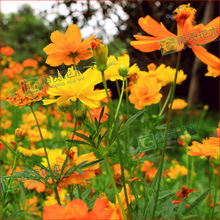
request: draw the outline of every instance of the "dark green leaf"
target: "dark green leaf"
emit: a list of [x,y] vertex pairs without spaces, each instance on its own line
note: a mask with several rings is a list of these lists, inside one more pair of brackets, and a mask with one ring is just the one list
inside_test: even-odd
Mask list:
[[177,209],[177,213],[175,219],[181,219],[181,216],[183,212],[186,208],[187,202],[187,198],[184,198],[179,206],[178,211]]
[[92,146],[90,143],[82,141],[76,140],[67,140],[65,141],[70,142],[74,144],[79,144]]
[[128,130],[128,126],[132,124],[134,120],[146,111],[148,109],[144,109],[138,112],[127,120],[123,127],[119,130],[119,134],[123,133],[127,128]]
[[7,218],[10,219],[14,219],[18,217],[23,211],[24,210],[19,210],[14,212]]
[[92,190],[92,188],[87,189],[85,192],[82,193],[81,197],[84,202],[85,200],[90,194]]
[[105,106],[103,106],[100,114],[99,121],[98,121],[100,125],[100,122],[102,118],[104,111]]
[[185,215],[189,213],[197,206],[204,200],[212,189],[213,188],[209,189],[205,192],[198,198],[184,211],[183,215]]

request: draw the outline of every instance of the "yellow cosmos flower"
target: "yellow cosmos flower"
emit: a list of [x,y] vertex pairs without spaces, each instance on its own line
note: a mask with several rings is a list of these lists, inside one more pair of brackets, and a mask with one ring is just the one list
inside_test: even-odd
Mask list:
[[[41,140],[41,138],[37,127],[34,127],[34,129],[28,131],[27,139],[32,142],[36,142]],[[45,128],[41,128],[41,131],[44,139],[51,139],[55,136]]]
[[26,156],[31,156],[36,155],[41,156],[45,156],[45,153],[44,148],[34,149],[32,150],[24,148],[20,146],[18,147],[18,151],[25,155]]
[[43,104],[46,105],[57,102],[62,102],[72,100],[70,101],[75,101],[78,99],[84,104],[92,108],[96,107],[100,107],[97,105],[97,101],[100,101],[106,97],[106,95],[105,90],[98,90],[94,91],[94,89],[95,85],[101,82],[101,76],[98,70],[90,68],[87,70],[82,74],[78,71],[74,71],[73,67],[69,68],[64,78],[62,76],[58,71],[58,77],[53,79],[54,78],[50,77],[50,81],[49,83],[52,88],[51,88],[46,92],[50,95],[55,96],[60,96],[56,99],[43,100]]
[[[161,74],[158,75],[157,78],[161,83],[163,87],[164,86],[168,84],[173,83],[175,78],[176,69],[174,69],[168,66],[169,67],[165,67],[165,64],[164,66],[160,66]],[[176,84],[180,84],[186,79],[187,75],[181,70],[179,72],[178,70]]]
[[135,64],[130,67],[130,58],[128,54],[124,54],[123,56],[119,56],[117,60],[114,56],[110,56],[107,62],[107,66],[108,65],[111,63],[114,65],[111,65],[105,70],[104,75],[105,75],[105,79],[108,80],[110,79],[112,81],[119,80],[123,80],[123,78],[119,73],[119,68],[122,66],[126,67],[128,71],[127,75],[131,75],[134,74],[139,71],[137,64]]
[[171,179],[175,179],[179,177],[179,176],[183,176],[188,174],[188,171],[186,167],[182,166],[181,166],[177,163],[179,162],[173,161],[172,160],[173,166],[171,167],[167,170],[167,174]]
[[[157,79],[158,83],[162,84],[162,86],[164,86],[166,85],[174,82],[175,75],[176,69],[174,69],[168,66],[167,65],[167,68],[165,64],[161,64],[157,69],[154,63],[148,65],[148,72],[144,71],[138,71],[137,74],[140,78],[141,76],[150,77],[155,77],[153,78]],[[180,84],[186,79],[187,75],[186,76],[182,70],[179,70],[177,74],[177,79],[176,83],[179,84]]]
[[[184,108],[188,105],[186,101],[185,103],[185,100],[181,99],[174,99],[172,107],[173,110],[180,110]],[[170,108],[170,105],[169,106]]]
[[[27,123],[31,125],[32,126],[38,125],[36,123],[36,121],[32,113],[27,113],[29,114],[23,114],[22,117],[22,121],[25,123]],[[40,111],[36,111],[35,113],[37,118],[38,118],[38,123],[41,125],[47,118],[47,116],[41,112]]]

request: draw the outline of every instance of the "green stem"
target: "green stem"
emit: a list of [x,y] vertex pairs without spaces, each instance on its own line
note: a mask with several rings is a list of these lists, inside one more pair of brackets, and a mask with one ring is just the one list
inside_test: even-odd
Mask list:
[[59,196],[57,188],[57,186],[55,186],[54,189],[55,194],[58,204],[61,205]]
[[168,94],[163,106],[161,109],[161,110],[158,116],[160,116],[164,113],[163,112],[165,109],[167,105],[171,95],[172,87],[173,86],[171,86]]
[[[66,140],[69,140],[68,139],[68,130],[67,119],[66,112],[63,113],[65,121],[66,133]],[[68,148],[68,142],[66,141],[66,148]]]
[[168,128],[169,130],[171,116],[172,110],[172,106],[174,98],[176,85],[177,74],[179,69],[181,57],[181,52],[178,52],[177,62],[176,66],[176,70],[174,82],[172,88],[170,103],[170,107],[168,113],[167,124],[165,132],[165,139],[163,148],[162,152],[161,165],[159,172],[159,178],[156,193],[155,201],[153,209],[152,219],[154,219],[155,214],[157,206],[158,199],[159,195],[160,187],[161,180],[164,166],[164,161],[166,150],[167,141],[168,139],[167,134]]
[[187,144],[186,146],[186,167],[188,172],[187,173],[187,187],[189,187],[189,158]]
[[40,135],[44,150],[46,158],[49,168],[49,169],[52,174],[52,171],[49,160],[48,155],[47,153],[45,144],[42,134],[39,123],[38,122],[38,121],[33,109],[33,107],[31,104],[30,108],[37,124],[37,125]]
[[10,175],[12,175],[16,167],[17,161],[18,156],[17,158],[17,156],[19,143],[16,142],[16,153],[15,158],[12,169],[12,174]]
[[79,184],[77,184],[77,189],[79,198],[81,201],[81,194]]
[[194,187],[193,186],[194,172],[194,157],[192,157],[191,160],[191,175],[190,188]]
[[91,120],[95,130],[97,131],[94,120],[93,119],[91,112],[89,107],[87,107],[87,109],[89,113]]
[[123,96],[123,92],[125,83],[124,84],[124,79],[123,79],[121,92],[118,104],[115,115],[115,120],[117,118],[118,114],[121,104]]
[[[40,126],[39,124],[36,116],[33,109],[33,108],[32,104],[30,107],[33,115],[34,115],[35,120],[37,124],[37,125],[40,135],[44,150],[46,158],[49,168],[50,172],[53,173],[50,165],[48,155],[46,149],[45,143],[41,132]],[[57,202],[59,203],[57,204],[60,204],[60,200],[59,195],[57,191],[57,186],[55,186],[54,189],[55,194]],[[54,181],[53,182],[54,184]]]
[[219,175],[219,169],[218,167],[216,176],[215,181],[215,190],[214,201],[214,205],[212,209],[211,218],[209,219],[213,219],[214,215],[214,211],[216,203],[217,196],[217,192],[219,187],[218,179]]
[[117,78],[116,80],[115,83],[116,81],[116,86],[118,94],[118,97],[120,97],[120,89],[119,84]]
[[118,134],[118,130],[116,122],[112,105],[108,91],[107,85],[106,82],[104,75],[104,71],[100,72],[102,73],[103,84],[105,89],[108,100],[109,108],[111,116],[114,126],[116,137],[118,150],[120,162],[121,167],[122,179],[125,195],[127,207],[128,207],[129,217],[130,218],[131,218],[131,214],[130,205],[128,201],[127,191],[126,189],[124,173],[124,168],[122,155],[122,151]]
[[[60,179],[62,177],[63,171],[66,165],[67,165],[68,157],[68,156],[70,152],[71,146],[70,148],[71,144],[71,141],[68,146],[68,151],[64,162],[62,166],[60,174]],[[77,125],[77,119],[75,119],[75,124],[73,134],[71,140],[73,140],[75,133]],[[79,106],[78,102],[78,98],[76,101],[76,111],[78,111],[78,104]]]
[[127,219],[127,217],[125,211],[123,207],[123,205],[121,201],[121,197],[120,199],[118,192],[113,176],[110,165],[108,160],[107,155],[104,155],[104,159],[107,171],[110,177],[114,190],[120,206],[122,212],[125,219]]
[[[129,158],[130,155],[130,151],[129,149],[130,143],[130,130],[128,127],[127,131],[127,135],[126,150],[126,154]],[[128,91],[128,81],[126,76],[126,101],[127,115],[127,119],[129,119],[129,106]]]

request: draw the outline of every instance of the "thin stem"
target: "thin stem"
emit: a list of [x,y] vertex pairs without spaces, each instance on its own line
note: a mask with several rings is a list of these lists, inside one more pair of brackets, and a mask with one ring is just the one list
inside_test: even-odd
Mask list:
[[[68,156],[70,152],[71,147],[70,149],[71,143],[71,141],[68,146],[68,151],[64,162],[62,166],[60,174],[60,179],[62,177],[63,171],[66,165],[68,160]],[[77,125],[77,117],[75,120],[75,124],[73,134],[71,140],[73,140],[75,133]],[[76,111],[78,111],[78,98],[76,101]]]
[[46,158],[49,168],[49,169],[52,174],[52,171],[49,160],[48,155],[47,153],[45,144],[42,134],[39,123],[38,122],[38,121],[33,109],[33,107],[31,104],[30,108],[37,124],[37,125],[40,135],[44,150]]
[[125,211],[123,207],[123,205],[121,201],[121,197],[120,199],[118,192],[113,176],[110,165],[108,161],[107,155],[104,155],[104,159],[107,171],[109,174],[114,190],[120,206],[122,212],[125,219],[127,219],[127,217]]
[[[126,76],[126,101],[127,115],[127,119],[129,119],[129,107],[128,92],[128,81]],[[128,127],[127,131],[127,135],[126,150],[126,155],[129,156],[130,154],[129,148],[130,144],[130,130]]]
[[57,186],[55,186],[54,189],[55,194],[58,204],[60,204],[61,205],[59,196],[57,188]]
[[219,169],[218,167],[216,176],[215,181],[215,190],[214,201],[214,205],[212,209],[211,218],[209,219],[213,219],[214,215],[214,211],[216,203],[217,196],[217,192],[219,187],[218,181],[219,173]]
[[87,107],[87,109],[89,113],[91,120],[95,130],[97,130],[95,124],[95,123],[92,116],[91,112],[89,107]]
[[124,168],[122,155],[122,151],[120,143],[118,134],[118,130],[116,122],[112,105],[108,91],[107,85],[106,82],[104,75],[104,71],[102,71],[102,75],[103,83],[106,93],[108,100],[109,107],[111,116],[114,126],[116,137],[118,150],[121,167],[122,179],[125,194],[126,202],[128,209],[129,214],[129,218],[131,218],[131,214],[130,205],[128,201],[127,191],[126,189],[124,173]]
[[194,172],[194,157],[192,157],[191,160],[191,175],[190,188],[194,187],[193,186]]
[[115,115],[115,120],[117,118],[118,114],[121,104],[123,96],[123,92],[125,83],[124,84],[124,79],[123,79],[121,92],[118,104]]
[[164,161],[166,150],[167,141],[168,139],[167,134],[168,128],[169,130],[171,116],[172,110],[172,106],[174,98],[176,85],[177,74],[179,69],[181,56],[181,52],[178,52],[177,62],[176,66],[176,70],[174,82],[172,88],[170,103],[170,107],[168,113],[167,124],[165,132],[165,139],[163,148],[162,152],[161,165],[159,172],[159,178],[157,188],[156,194],[154,207],[153,210],[152,219],[154,219],[155,214],[157,206],[158,198],[159,196],[160,186],[163,170],[164,165]]
[[116,86],[118,94],[118,97],[120,97],[120,89],[119,84],[117,78],[116,80],[115,83],[116,81]]
[[81,199],[81,194],[79,184],[77,184],[77,188],[79,199]]
[[[37,124],[37,125],[40,135],[44,150],[46,158],[49,168],[49,169],[52,174],[52,170],[49,162],[48,154],[47,153],[45,144],[41,131],[38,121],[33,109],[33,108],[32,104],[30,107],[33,115],[34,115],[35,120]],[[60,201],[59,195],[57,190],[57,186],[55,184],[54,190],[55,194],[58,204],[61,204]],[[53,182],[54,184],[54,181]]]
[[171,86],[168,94],[163,106],[160,111],[159,115],[157,116],[161,116],[163,113],[163,112],[165,109],[167,105],[171,95],[172,87],[173,86]]
[[[66,112],[63,113],[65,121],[66,133],[66,140],[69,140],[68,139],[68,131],[67,118]],[[66,141],[66,148],[68,148],[68,142]]]
[[19,143],[17,141],[16,143],[16,153],[15,158],[12,169],[12,174],[10,175],[12,175],[16,167],[17,161],[18,156],[17,158],[17,156]]
[[189,158],[187,144],[186,147],[186,153],[185,151],[186,155],[186,167],[188,172],[187,173],[187,187],[189,187]]

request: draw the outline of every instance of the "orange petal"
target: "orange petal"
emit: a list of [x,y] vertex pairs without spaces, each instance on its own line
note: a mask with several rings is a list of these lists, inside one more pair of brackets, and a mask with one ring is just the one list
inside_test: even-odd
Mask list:
[[219,69],[220,59],[207,51],[206,49],[200,46],[195,46],[197,47],[192,47],[192,49],[194,53],[201,61],[207,65],[208,65],[214,68],[215,69]]
[[148,15],[144,18],[140,18],[138,21],[139,24],[144,31],[149,34],[153,36],[155,36],[159,38],[167,38],[174,37],[175,35],[167,30],[164,26],[162,26],[152,18]]
[[160,46],[158,40],[154,40],[156,41],[132,41],[131,40],[130,45],[136,49],[137,49],[143,52],[151,52],[156,50],[160,50]]
[[65,34],[65,37],[70,40],[71,50],[72,52],[76,52],[76,50],[78,50],[80,43],[81,45],[82,39],[82,38],[80,30],[77,26],[76,24],[74,25],[69,25],[67,30]]

